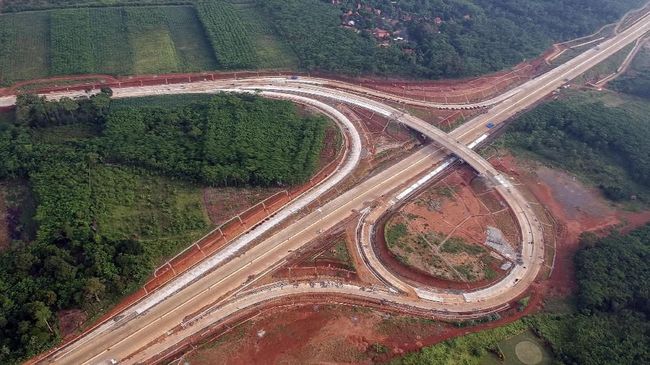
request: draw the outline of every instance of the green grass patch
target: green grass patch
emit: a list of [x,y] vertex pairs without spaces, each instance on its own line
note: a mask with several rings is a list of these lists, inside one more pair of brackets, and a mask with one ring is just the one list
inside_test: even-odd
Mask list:
[[476,279],[476,275],[473,273],[471,265],[467,265],[463,264],[464,265],[460,265],[454,266],[454,268],[462,277],[468,281],[473,281]]
[[442,186],[444,187],[439,187],[435,189],[436,194],[445,197],[449,199],[455,199],[455,192],[454,188],[446,186]]
[[455,254],[465,252],[471,255],[479,255],[485,253],[485,249],[483,247],[465,242],[462,238],[452,237],[443,244],[440,248],[441,252]]
[[386,230],[385,237],[388,246],[394,246],[399,244],[400,240],[408,235],[408,227],[403,223],[400,223],[389,226]]
[[340,240],[334,245],[335,257],[336,259],[351,269],[355,269],[353,263],[349,253],[347,247],[345,240]]
[[542,341],[531,331],[527,330],[522,333],[498,343],[498,347],[504,359],[501,361],[493,354],[486,355],[485,364],[522,365],[550,365],[553,361],[553,357]]
[[153,257],[165,257],[175,253],[189,243],[203,235],[210,225],[209,220],[202,206],[201,190],[198,186],[157,176],[138,169],[112,166],[101,166],[91,170],[91,190],[95,200],[96,209],[99,213],[96,221],[98,232],[105,236],[116,240],[134,237],[141,239],[146,243],[148,249],[155,253]]
[[408,355],[404,357],[393,360],[390,364],[397,365],[402,364],[406,365],[417,364],[455,365],[459,364],[472,365],[477,365],[482,364],[484,359],[491,353],[497,354],[499,352],[498,348],[498,344],[502,341],[516,335],[520,334],[528,328],[527,324],[522,321],[518,321],[502,327],[497,328],[460,337],[440,343],[430,347],[425,347],[419,352]]
[[156,8],[126,8],[128,34],[134,53],[134,73],[139,74],[162,72],[174,72],[179,70],[180,59],[176,52],[172,38],[171,33],[166,24],[166,14],[162,9]]
[[80,123],[74,124],[56,126],[34,130],[33,135],[35,140],[39,143],[58,144],[63,143],[96,137],[98,136],[100,132],[96,126],[85,123]]
[[194,7],[165,7],[162,9],[166,12],[167,25],[177,53],[178,59],[180,63],[179,67],[184,72],[192,72],[217,69],[218,65],[213,52]]

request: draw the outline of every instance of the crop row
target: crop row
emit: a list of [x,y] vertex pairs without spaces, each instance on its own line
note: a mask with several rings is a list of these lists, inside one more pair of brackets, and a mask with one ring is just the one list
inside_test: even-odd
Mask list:
[[251,35],[245,23],[230,3],[223,1],[202,1],[197,3],[197,10],[206,32],[216,54],[217,60],[222,68],[233,69],[249,68],[257,66],[257,58],[255,50],[255,44]]

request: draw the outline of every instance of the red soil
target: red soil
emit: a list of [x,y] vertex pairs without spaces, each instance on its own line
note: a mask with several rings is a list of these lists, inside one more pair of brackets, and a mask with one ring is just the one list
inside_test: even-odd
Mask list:
[[217,340],[185,356],[185,360],[194,365],[224,363],[236,365],[261,364],[367,364],[382,363],[402,354],[452,338],[474,332],[504,325],[540,309],[541,301],[537,288],[533,288],[529,305],[523,311],[509,310],[502,319],[469,328],[459,328],[451,324],[417,319],[409,316],[393,314],[373,309],[364,309],[354,306],[328,305],[304,305],[275,309],[271,311],[262,311],[260,315],[232,330]]
[[[514,226],[513,218],[496,203],[497,208],[487,206],[484,201],[490,200],[496,202],[501,201],[493,191],[481,192],[480,198],[477,193],[470,185],[475,175],[468,167],[461,167],[414,198],[398,211],[404,214],[394,215],[381,221],[376,232],[382,232],[388,220],[394,220],[405,221],[404,216],[417,216],[422,218],[410,219],[405,222],[409,227],[410,232],[425,233],[432,230],[445,236],[461,238],[469,243],[482,246],[486,238],[487,225],[502,229],[508,240],[513,244],[518,243],[516,234],[508,234],[510,226]],[[475,289],[487,286],[503,277],[506,273],[499,269],[500,264],[495,262],[491,267],[497,275],[491,280],[481,279],[468,283],[457,280],[451,280],[432,275],[412,265],[403,265],[388,248],[382,234],[376,234],[377,253],[381,260],[397,274],[411,281],[428,285],[433,287],[453,289]],[[442,253],[445,257],[455,265],[480,259],[476,258],[462,262],[462,256]],[[441,188],[453,189],[453,198],[449,198],[439,195],[436,191]],[[441,202],[438,210],[432,210],[426,205],[435,200]]]
[[[518,178],[553,215],[562,229],[558,242],[555,268],[550,280],[531,286],[529,305],[521,312],[512,309],[503,314],[500,320],[468,328],[459,328],[438,322],[423,326],[409,320],[402,326],[396,325],[383,330],[378,326],[387,315],[373,310],[357,310],[340,306],[324,308],[305,306],[270,312],[238,330],[236,336],[227,335],[216,345],[201,349],[186,358],[193,364],[209,364],[218,363],[241,364],[305,363],[344,363],[367,364],[386,361],[395,356],[458,336],[504,325],[541,309],[543,298],[549,295],[567,295],[574,286],[572,257],[578,247],[577,242],[580,233],[586,230],[605,233],[615,225],[626,223],[625,230],[650,221],[650,212],[636,213],[622,212],[607,206],[596,190],[583,188],[579,196],[591,196],[591,201],[586,200],[577,206],[570,201],[558,199],[568,194],[558,189],[569,189],[574,192],[578,189],[571,177],[561,173],[552,176],[560,182],[553,184],[553,188],[535,174],[537,166],[531,168],[526,162],[518,161],[511,156],[506,156],[492,162],[500,169]],[[371,344],[380,343],[389,349],[388,353],[383,355],[372,351]],[[356,356],[356,360],[350,359],[346,362],[337,354],[337,349],[345,349],[347,355]],[[263,329],[268,333],[261,337],[257,333]]]
[[558,237],[554,269],[549,282],[546,283],[550,294],[566,296],[575,288],[573,257],[579,246],[579,235],[584,232],[594,232],[598,234],[606,234],[615,228],[622,227],[624,231],[635,228],[650,221],[650,211],[635,213],[618,210],[605,201],[599,191],[593,188],[587,188],[583,186],[567,173],[549,169],[517,160],[512,155],[507,155],[491,161],[501,170],[520,179],[533,194],[540,203],[547,208],[560,225],[561,237]]

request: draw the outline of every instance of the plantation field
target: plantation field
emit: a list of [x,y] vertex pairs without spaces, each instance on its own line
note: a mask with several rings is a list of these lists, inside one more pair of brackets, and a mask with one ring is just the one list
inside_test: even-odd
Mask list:
[[204,103],[209,101],[214,98],[214,94],[182,94],[178,95],[159,95],[134,98],[112,99],[110,105],[111,111],[128,108],[133,108],[152,107],[170,109],[177,109],[192,103]]
[[49,14],[45,13],[26,13],[0,16],[0,84],[4,84],[10,81],[43,77],[49,75],[48,60]]
[[156,7],[121,7],[62,9],[24,13],[0,15],[0,47],[4,50],[0,55],[0,83],[7,84],[14,81],[60,75],[97,73],[119,75],[176,72],[191,72],[217,69],[218,65],[195,9],[190,6],[160,6]]
[[240,17],[247,30],[250,34],[256,54],[257,60],[257,66],[260,68],[297,68],[298,63],[297,58],[288,43],[284,42],[277,37],[272,22],[267,15],[257,6],[253,0],[229,0],[233,5],[236,15]]

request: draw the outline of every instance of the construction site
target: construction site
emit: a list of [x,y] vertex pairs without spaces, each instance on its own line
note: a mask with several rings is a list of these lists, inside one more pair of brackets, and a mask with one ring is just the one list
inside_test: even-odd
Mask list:
[[[64,313],[63,343],[29,363],[85,363],[113,361],[124,363],[248,364],[253,363],[379,363],[450,338],[506,324],[539,310],[548,298],[567,296],[571,288],[571,259],[582,231],[604,232],[613,226],[629,229],[650,220],[649,212],[633,213],[606,206],[602,196],[555,169],[517,159],[505,150],[485,147],[503,133],[506,123],[531,105],[552,97],[552,93],[606,59],[620,61],[619,74],[643,45],[650,25],[647,14],[633,14],[624,26],[612,26],[584,39],[556,45],[541,57],[485,77],[456,81],[418,82],[339,77],[288,72],[257,72],[178,74],[121,78],[101,75],[67,78],[25,82],[0,90],[3,106],[12,107],[16,92],[26,87],[53,98],[86,94],[110,86],[118,99],[146,95],[228,92],[251,93],[300,104],[302,112],[322,114],[333,120],[326,133],[317,171],[307,183],[289,188],[203,188],[203,206],[213,225],[210,232],[158,267],[144,285],[82,330],[83,317],[76,313]],[[588,78],[583,87],[600,87],[612,76],[604,71],[595,79]],[[595,44],[600,46],[568,58],[573,49]],[[0,215],[6,214],[4,194],[0,189]],[[0,247],[9,239],[0,226]],[[164,330],[146,333],[150,325]],[[563,57],[564,66],[553,64]]]

